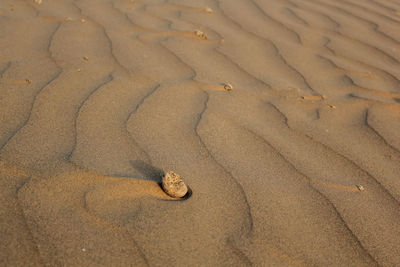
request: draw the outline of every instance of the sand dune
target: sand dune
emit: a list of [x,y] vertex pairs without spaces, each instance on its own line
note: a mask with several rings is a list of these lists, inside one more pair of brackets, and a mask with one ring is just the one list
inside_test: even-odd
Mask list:
[[[400,259],[400,2],[396,0],[86,0],[2,0],[0,4],[0,231],[0,266],[165,266],[248,266],[399,266]],[[172,169],[180,174],[194,192],[187,200],[172,199],[165,194],[159,185],[162,173]],[[233,85],[231,92],[224,89],[226,83]]]

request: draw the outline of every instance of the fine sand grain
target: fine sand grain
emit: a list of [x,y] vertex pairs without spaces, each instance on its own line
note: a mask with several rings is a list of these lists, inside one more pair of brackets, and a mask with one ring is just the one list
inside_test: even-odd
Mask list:
[[[0,266],[379,266],[400,266],[400,0],[52,0],[0,0]],[[190,195],[177,199],[169,197],[160,186],[162,175],[169,170],[179,173],[190,188]]]

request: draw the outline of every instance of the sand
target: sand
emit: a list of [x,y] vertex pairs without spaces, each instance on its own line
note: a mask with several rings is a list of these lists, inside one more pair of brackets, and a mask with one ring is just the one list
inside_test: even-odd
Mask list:
[[[0,8],[0,266],[363,266],[400,266],[400,0],[186,0],[1,0]],[[170,170],[179,173],[193,194],[185,199],[174,199],[165,194],[160,186],[162,174]]]

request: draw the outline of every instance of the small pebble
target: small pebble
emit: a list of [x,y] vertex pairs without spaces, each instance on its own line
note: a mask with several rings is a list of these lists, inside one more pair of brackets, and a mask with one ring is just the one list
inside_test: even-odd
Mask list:
[[88,61],[90,59],[86,56],[85,55],[82,59],[86,61]]
[[227,83],[225,84],[224,85],[224,89],[228,91],[230,91],[234,88],[233,87],[231,84]]
[[84,19],[80,19],[81,24],[82,23],[86,23],[86,20]]
[[163,176],[162,181],[162,187],[165,192],[165,193],[174,198],[179,198],[183,197],[187,194],[188,190],[187,186],[185,184],[179,175],[173,172],[174,171],[169,171]]
[[199,30],[195,30],[194,32],[196,36],[197,36],[203,39],[207,39],[207,38],[206,34]]
[[207,7],[206,9],[205,7],[205,11],[208,13],[213,13],[213,10],[211,8]]
[[27,79],[25,80],[27,84],[31,84],[33,82],[31,80]]
[[35,3],[38,4],[42,4],[42,0],[35,0]]
[[361,185],[356,185],[356,186],[359,191],[363,191],[366,189]]

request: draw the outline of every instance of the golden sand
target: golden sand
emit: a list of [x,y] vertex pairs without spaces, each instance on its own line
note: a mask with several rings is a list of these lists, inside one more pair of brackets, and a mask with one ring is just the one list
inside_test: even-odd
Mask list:
[[[0,8],[0,266],[299,266],[397,266],[400,262],[400,159],[400,2],[396,0],[83,0],[1,0]],[[175,200],[165,194],[160,185],[162,174],[169,170],[178,172],[190,187],[190,198]]]

